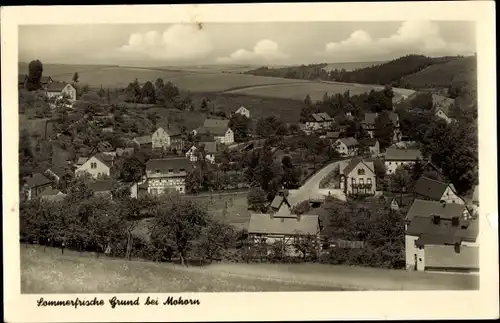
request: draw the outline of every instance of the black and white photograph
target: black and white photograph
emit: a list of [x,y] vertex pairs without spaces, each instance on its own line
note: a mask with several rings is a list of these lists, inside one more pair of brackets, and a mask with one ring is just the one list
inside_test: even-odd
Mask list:
[[[164,305],[200,305],[198,293],[271,292],[335,292],[338,297],[347,292],[404,291],[480,291],[484,269],[480,254],[489,240],[480,239],[480,226],[492,225],[482,208],[485,194],[496,192],[496,163],[490,165],[487,188],[479,179],[480,146],[497,157],[495,144],[480,145],[479,127],[480,111],[497,109],[479,100],[480,83],[479,21],[461,18],[451,19],[443,14],[443,19],[422,16],[387,20],[351,19],[267,21],[212,21],[198,17],[178,22],[172,15],[149,22],[84,20],[73,23],[45,17],[45,23],[18,23],[13,59],[1,63],[10,66],[9,78],[2,77],[2,97],[9,81],[9,107],[2,103],[3,138],[13,146],[4,156],[3,173],[18,171],[3,182],[3,191],[9,189],[12,200],[3,203],[14,226],[4,227],[13,237],[20,296],[34,296],[31,306],[49,308],[57,303],[59,294],[91,299],[100,294],[110,308],[131,308],[141,294],[141,306],[150,295],[169,294],[159,300]],[[5,157],[13,164],[17,139],[18,165],[6,171]],[[481,127],[495,124],[491,113],[481,120]],[[497,138],[493,127],[482,141]],[[211,9],[222,15],[225,4]],[[14,132],[4,130],[7,122]],[[494,38],[485,42],[494,47]]]

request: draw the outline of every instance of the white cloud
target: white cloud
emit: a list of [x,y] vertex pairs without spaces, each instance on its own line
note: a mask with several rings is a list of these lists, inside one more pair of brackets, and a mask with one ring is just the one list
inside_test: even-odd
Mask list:
[[390,56],[397,56],[405,54],[444,55],[471,54],[473,51],[468,48],[464,44],[451,42],[447,42],[440,34],[438,25],[430,21],[404,21],[395,34],[385,38],[374,39],[365,30],[359,30],[355,31],[345,40],[338,42],[331,42],[326,44],[324,51],[317,53],[320,56],[325,56],[338,61],[355,61],[358,59],[385,59]]
[[257,42],[251,51],[244,49],[239,49],[234,52],[226,57],[221,57],[217,59],[217,62],[222,63],[240,63],[263,62],[277,61],[289,58],[289,56],[281,51],[277,43],[271,40],[265,39]]
[[118,49],[119,53],[134,57],[149,58],[160,60],[184,61],[203,58],[209,55],[213,50],[212,41],[205,31],[196,25],[173,25],[162,33],[154,30],[143,33],[135,33],[130,36],[127,44]]

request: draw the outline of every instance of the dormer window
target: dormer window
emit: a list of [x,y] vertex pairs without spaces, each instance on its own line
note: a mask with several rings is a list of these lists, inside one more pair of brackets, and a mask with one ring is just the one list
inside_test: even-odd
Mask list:
[[365,175],[365,170],[361,168],[362,169],[358,169],[358,175]]
[[179,170],[180,172],[184,172],[186,170],[184,168],[180,168]]
[[168,171],[169,173],[173,173],[175,171],[173,169],[169,169]]
[[160,172],[159,168],[158,170],[157,168],[155,171],[156,174],[159,174]]

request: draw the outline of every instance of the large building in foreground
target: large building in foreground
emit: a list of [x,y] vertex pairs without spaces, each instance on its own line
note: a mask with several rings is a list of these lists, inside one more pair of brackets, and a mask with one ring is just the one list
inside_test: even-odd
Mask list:
[[147,190],[150,195],[159,195],[170,192],[177,192],[184,194],[186,189],[185,186],[185,179],[192,166],[189,160],[184,157],[170,157],[172,158],[156,159],[152,159],[147,162],[146,165]]

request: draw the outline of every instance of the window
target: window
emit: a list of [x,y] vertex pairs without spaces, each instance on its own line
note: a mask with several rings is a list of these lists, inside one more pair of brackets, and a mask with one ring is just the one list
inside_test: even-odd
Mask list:
[[180,172],[184,172],[186,170],[184,168],[180,168],[179,170]]
[[365,175],[365,170],[363,169],[358,169],[358,175]]
[[173,169],[169,169],[168,171],[169,173],[173,173],[175,171]]
[[157,169],[155,170],[156,174],[159,174],[161,172],[159,171],[161,170]]
[[359,179],[359,184],[362,185],[364,184],[364,179],[362,178]]
[[97,163],[93,162],[91,164],[91,169],[96,169],[97,167]]
[[370,185],[372,184],[371,178],[368,178],[367,180],[367,184],[371,184]]
[[392,165],[392,162],[388,162],[389,165]]
[[354,178],[352,178],[352,184],[356,184],[356,179]]

